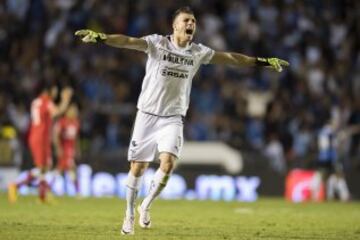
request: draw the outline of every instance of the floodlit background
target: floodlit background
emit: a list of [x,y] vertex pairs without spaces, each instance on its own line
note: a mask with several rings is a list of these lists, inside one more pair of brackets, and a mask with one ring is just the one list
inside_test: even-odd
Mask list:
[[[74,31],[83,28],[87,28],[108,33],[121,33],[138,37],[154,33],[171,34],[171,13],[180,6],[189,5],[195,12],[198,25],[195,41],[202,43],[216,50],[240,52],[251,56],[278,57],[288,60],[291,64],[290,68],[279,74],[265,69],[212,66],[201,67],[193,82],[191,102],[185,122],[185,136],[188,143],[183,150],[184,160],[180,159],[172,185],[163,197],[238,200],[253,201],[258,197],[271,195],[282,196],[285,190],[285,178],[294,169],[314,170],[317,148],[317,134],[329,112],[342,128],[355,124],[360,124],[360,15],[360,1],[320,0],[303,1],[287,0],[242,0],[144,1],[98,0],[1,0],[0,6],[0,187],[5,190],[7,182],[14,180],[18,172],[32,168],[32,163],[27,144],[27,136],[30,122],[29,107],[40,80],[56,81],[61,85],[71,84],[75,90],[75,99],[81,106],[81,156],[76,160],[82,166],[81,170],[84,195],[114,195],[123,196],[123,178],[128,169],[126,154],[136,109],[136,102],[141,86],[146,57],[143,53],[109,47],[101,44],[91,45],[84,44],[74,37]],[[338,151],[353,199],[360,199],[360,134],[345,136]],[[309,198],[305,189],[296,200]],[[60,181],[57,190],[59,194],[63,194]],[[30,189],[23,189],[24,194]]]

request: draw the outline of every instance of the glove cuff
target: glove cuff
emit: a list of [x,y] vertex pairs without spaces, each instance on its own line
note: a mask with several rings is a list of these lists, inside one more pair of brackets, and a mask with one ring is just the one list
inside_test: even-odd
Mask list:
[[106,41],[107,39],[107,37],[105,33],[98,33],[95,39],[96,41],[97,42],[102,43]]
[[255,62],[256,66],[270,66],[270,63],[269,63],[267,58],[257,57]]

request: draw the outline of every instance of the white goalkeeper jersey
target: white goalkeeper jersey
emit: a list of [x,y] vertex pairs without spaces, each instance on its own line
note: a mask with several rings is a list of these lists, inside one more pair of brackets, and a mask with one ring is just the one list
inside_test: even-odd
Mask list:
[[201,44],[190,43],[186,48],[179,48],[170,40],[170,36],[163,36],[154,34],[143,37],[147,42],[148,47],[145,52],[148,56],[146,67],[146,73],[143,80],[141,92],[138,101],[137,108],[143,112],[161,116],[167,116],[180,115],[185,116],[189,105],[192,80],[201,64],[208,64],[214,54],[213,50]]

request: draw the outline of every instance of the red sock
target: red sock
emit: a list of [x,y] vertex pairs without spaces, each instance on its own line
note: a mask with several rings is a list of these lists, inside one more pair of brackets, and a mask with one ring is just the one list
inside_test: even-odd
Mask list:
[[32,175],[31,171],[29,171],[27,175],[26,179],[16,184],[17,188],[21,187],[21,186],[26,184],[27,185],[31,183],[31,180],[32,182],[35,178],[36,177]]
[[46,199],[46,195],[49,187],[46,181],[45,180],[41,180],[39,184],[39,197],[42,202],[44,202]]

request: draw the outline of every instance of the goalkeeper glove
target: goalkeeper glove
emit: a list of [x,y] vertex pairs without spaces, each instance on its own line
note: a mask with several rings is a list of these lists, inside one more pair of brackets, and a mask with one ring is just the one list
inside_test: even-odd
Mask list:
[[289,66],[289,62],[286,61],[281,59],[275,58],[265,58],[257,57],[256,60],[256,65],[259,66],[265,66],[275,70],[278,72],[280,72],[283,70],[283,66]]
[[107,39],[107,35],[104,33],[100,33],[87,29],[82,29],[75,32],[75,36],[79,36],[83,42],[88,43],[92,43],[103,42]]

